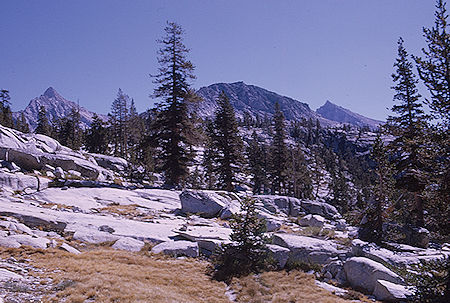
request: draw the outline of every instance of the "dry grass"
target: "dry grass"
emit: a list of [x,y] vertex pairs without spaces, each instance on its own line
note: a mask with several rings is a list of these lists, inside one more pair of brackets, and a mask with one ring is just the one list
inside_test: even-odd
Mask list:
[[45,302],[107,302],[230,302],[225,295],[225,284],[213,281],[205,274],[207,262],[190,259],[180,260],[164,257],[158,257],[108,249],[99,249],[75,255],[56,250],[38,250],[10,249],[0,254],[4,256],[12,255],[19,259],[29,259],[31,264],[35,267],[45,269],[44,274],[39,274],[42,278],[49,277],[53,279],[55,283],[60,285],[57,292],[43,301]]
[[131,219],[135,219],[141,221],[146,221],[151,220],[155,218],[154,214],[152,214],[146,213],[142,211],[142,207],[136,204],[123,205],[115,204],[111,204],[107,206],[100,209],[99,208],[99,212],[103,213],[112,214]]
[[237,298],[238,302],[260,303],[260,302],[289,303],[293,302],[304,303],[318,303],[349,302],[334,295],[319,287],[315,284],[313,276],[297,270],[288,272],[284,271],[274,272],[268,272],[257,275],[249,276],[237,279],[233,279],[231,286],[233,290],[237,292]]

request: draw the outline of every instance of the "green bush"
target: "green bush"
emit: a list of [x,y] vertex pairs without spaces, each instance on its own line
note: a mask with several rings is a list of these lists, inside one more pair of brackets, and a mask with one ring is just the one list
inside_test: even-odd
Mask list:
[[256,209],[254,200],[248,198],[241,201],[241,212],[233,216],[229,223],[232,230],[231,238],[232,243],[223,245],[219,247],[213,256],[212,261],[212,274],[214,279],[221,281],[230,282],[232,278],[259,272],[275,268],[274,263],[270,258],[268,249],[266,245],[270,240],[264,233],[266,230],[265,220],[257,217]]
[[414,302],[427,303],[444,303],[449,302],[450,294],[450,257],[428,261],[424,261],[412,267],[413,271],[409,271],[406,277],[408,284],[414,286],[415,291],[412,299]]

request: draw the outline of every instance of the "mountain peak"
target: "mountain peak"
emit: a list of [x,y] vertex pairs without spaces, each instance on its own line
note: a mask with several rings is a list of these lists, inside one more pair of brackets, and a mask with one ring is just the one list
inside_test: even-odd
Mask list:
[[44,93],[43,95],[49,98],[61,98],[61,96],[53,87],[49,87]]
[[315,111],[323,117],[327,119],[341,123],[345,123],[350,124],[357,126],[368,126],[373,129],[375,129],[383,122],[373,119],[369,118],[353,112],[348,109],[342,107],[331,102],[331,101],[327,100],[324,105],[323,105]]

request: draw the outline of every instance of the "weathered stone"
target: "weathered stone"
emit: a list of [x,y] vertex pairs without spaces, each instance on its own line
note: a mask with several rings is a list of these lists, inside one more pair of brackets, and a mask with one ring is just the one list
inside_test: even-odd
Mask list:
[[0,237],[0,247],[13,248],[18,248],[22,245],[19,242],[12,238],[8,237]]
[[303,226],[318,227],[322,228],[324,226],[325,222],[325,218],[319,215],[314,215],[310,214],[305,216],[299,220],[299,224]]
[[337,245],[332,242],[309,237],[289,234],[278,234],[273,234],[273,244],[288,248],[291,251],[288,262],[302,262],[318,264],[324,264],[328,263],[338,256],[340,251],[337,249]]
[[0,188],[6,187],[10,189],[16,191],[22,191],[26,189],[37,190],[39,185],[38,183],[38,179],[36,176],[26,175],[22,173],[12,173],[0,172]]
[[14,235],[7,237],[16,241],[22,245],[34,247],[33,248],[47,249],[49,242],[50,244],[50,240],[40,237],[34,237],[27,235]]
[[287,248],[272,244],[268,244],[267,246],[269,250],[271,256],[277,263],[277,265],[279,269],[283,269],[288,261],[290,250]]
[[372,260],[364,257],[353,257],[345,261],[344,268],[348,281],[352,287],[357,289],[361,289],[369,293],[373,293],[377,280],[385,280],[394,283],[399,284],[403,284],[401,277],[390,270],[383,265]]
[[119,239],[120,237],[104,232],[99,232],[101,231],[82,229],[84,230],[79,230],[74,233],[73,238],[74,240],[78,240],[84,242],[98,244],[102,243],[115,241]]
[[116,241],[112,246],[112,248],[117,249],[129,251],[138,252],[144,247],[145,243],[142,241],[127,237],[123,237]]
[[20,275],[10,271],[6,269],[0,268],[0,281],[2,282],[12,280],[24,280],[24,278]]
[[313,214],[320,215],[326,218],[327,219],[337,219],[341,218],[341,216],[335,207],[327,203],[323,202],[307,200],[302,200],[301,203],[302,208],[304,209],[307,214]]
[[81,254],[81,252],[75,248],[71,246],[66,243],[63,243],[59,248],[59,249],[66,251],[70,253],[77,254]]
[[199,250],[197,242],[183,241],[171,241],[169,242],[164,242],[157,245],[152,248],[151,252],[157,254],[161,253],[174,256],[178,256],[197,257],[199,256]]
[[227,200],[215,192],[200,191],[184,190],[180,195],[180,199],[183,213],[198,214],[202,216],[210,218],[213,217],[218,216],[221,211],[227,204]]
[[53,173],[54,173],[55,177],[59,179],[65,179],[65,175],[64,170],[60,167],[56,167]]
[[394,302],[404,301],[409,297],[413,295],[412,289],[407,287],[403,285],[396,284],[388,281],[382,280],[377,280],[375,286],[373,294],[377,300],[383,301]]
[[63,232],[68,223],[53,221],[49,221],[38,217],[16,213],[4,211],[0,211],[0,216],[13,217],[22,223],[29,227],[33,229],[41,229],[45,231],[53,231],[59,233]]

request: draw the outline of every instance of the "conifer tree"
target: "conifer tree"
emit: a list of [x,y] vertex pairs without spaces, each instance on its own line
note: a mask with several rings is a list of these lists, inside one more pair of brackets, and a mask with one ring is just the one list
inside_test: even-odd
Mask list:
[[38,119],[37,126],[35,130],[35,131],[36,134],[40,134],[48,136],[51,136],[51,126],[49,123],[46,111],[44,106],[40,106],[38,114]]
[[398,42],[398,57],[394,65],[396,70],[392,77],[395,84],[392,88],[395,91],[394,100],[400,102],[393,106],[391,110],[398,115],[388,117],[387,128],[395,137],[389,146],[390,151],[396,156],[395,165],[397,183],[397,187],[404,189],[413,194],[415,203],[414,208],[416,215],[415,226],[423,226],[424,222],[423,214],[424,210],[422,193],[425,187],[426,178],[424,169],[426,166],[424,148],[424,142],[427,116],[425,115],[419,100],[421,96],[418,92],[416,85],[418,81],[412,71],[412,63],[409,61],[407,52],[403,45],[403,39],[400,38]]
[[305,156],[299,145],[290,148],[288,152],[287,171],[287,175],[289,176],[287,190],[288,195],[293,196],[297,198],[304,199],[308,199],[312,197],[313,188],[312,183],[311,175],[306,161]]
[[216,169],[216,173],[218,177],[219,184],[219,188],[229,191],[234,191],[234,185],[237,181],[237,176],[241,171],[243,160],[242,154],[243,150],[243,143],[240,136],[234,110],[226,94],[222,91],[217,99],[218,108],[215,113],[215,117],[213,123],[214,127],[212,137],[213,144],[217,152],[215,160],[217,164]]
[[166,185],[172,187],[181,186],[184,182],[188,173],[187,165],[192,160],[193,156],[191,152],[192,138],[191,133],[193,133],[192,125],[188,118],[187,104],[192,97],[189,80],[196,78],[193,74],[194,66],[186,57],[189,51],[183,43],[183,36],[184,32],[180,26],[173,22],[168,22],[165,31],[166,34],[164,38],[158,41],[162,46],[158,53],[158,61],[160,65],[158,74],[153,76],[157,85],[154,91],[153,97],[164,99],[157,105],[158,113],[155,123],[155,139],[161,149],[160,159],[162,164],[160,168],[164,173]]
[[92,122],[90,128],[86,130],[85,139],[85,146],[87,150],[91,153],[106,154],[108,150],[108,146],[109,142],[108,137],[108,131],[106,127],[106,123],[96,114],[94,114]]
[[262,144],[259,141],[257,133],[254,130],[252,134],[252,139],[249,144],[247,148],[247,156],[249,164],[249,171],[252,178],[252,189],[254,194],[267,193],[269,186],[269,182],[267,177],[269,173],[268,164],[268,152],[266,147]]
[[362,240],[369,241],[379,244],[386,238],[383,232],[383,223],[388,215],[387,210],[393,203],[394,191],[393,169],[391,164],[388,160],[388,155],[379,132],[372,147],[371,154],[371,158],[376,164],[374,170],[375,176],[375,180],[372,186],[372,196],[367,206],[366,207],[364,223],[360,231],[360,236]]
[[287,161],[286,134],[285,127],[284,116],[281,110],[278,102],[276,102],[275,107],[275,111],[273,119],[274,131],[272,139],[271,154],[271,167],[272,189],[272,194],[278,193],[281,194],[285,190]]
[[429,106],[434,117],[437,118],[431,127],[429,125],[430,135],[426,137],[429,139],[427,143],[430,147],[432,161],[430,162],[432,173],[428,179],[428,183],[433,184],[438,186],[430,186],[427,194],[429,200],[434,202],[428,205],[434,209],[428,209],[430,216],[431,229],[437,231],[436,235],[443,236],[450,227],[450,222],[447,220],[441,220],[442,215],[450,216],[450,207],[448,202],[450,195],[450,77],[450,26],[448,22],[448,16],[445,2],[441,0],[436,1],[435,23],[432,28],[424,28],[423,33],[428,47],[423,49],[423,57],[414,57],[416,63],[420,78],[430,93],[430,99],[424,100]]
[[128,146],[129,160],[132,164],[137,165],[143,162],[144,152],[143,145],[143,141],[145,133],[145,123],[143,119],[139,115],[136,109],[133,98],[129,109],[128,128]]
[[16,125],[16,129],[24,133],[29,133],[30,131],[29,125],[26,120],[25,117],[24,113],[22,112],[19,119],[17,120]]
[[127,95],[119,88],[116,99],[113,102],[111,108],[111,113],[107,116],[109,116],[110,131],[111,138],[111,142],[113,149],[113,155],[127,159],[128,157],[128,147],[129,125],[129,96]]
[[435,21],[434,27],[423,29],[424,36],[427,43],[427,49],[422,49],[424,57],[414,57],[416,63],[420,78],[428,89],[431,95],[431,99],[427,100],[427,102],[434,114],[448,124],[450,121],[450,43],[450,26],[447,21],[448,15],[447,16],[446,3],[442,0],[438,0],[436,4]]
[[217,181],[216,173],[217,167],[215,160],[217,157],[218,152],[214,143],[214,123],[210,120],[205,121],[206,135],[206,139],[204,145],[205,148],[202,162],[202,166],[204,167],[205,172],[203,180],[205,185],[207,189],[216,189]]
[[12,128],[14,125],[12,117],[12,113],[10,107],[10,98],[9,91],[7,90],[0,90],[0,124],[4,126]]
[[273,265],[269,257],[267,245],[270,239],[264,234],[266,230],[266,225],[264,219],[259,218],[256,210],[255,201],[247,198],[241,201],[241,212],[233,216],[230,222],[232,233],[230,236],[232,242],[219,247],[213,258],[213,276],[216,280],[229,282],[231,278],[237,276],[247,275],[253,272],[258,273],[264,270],[273,269]]

